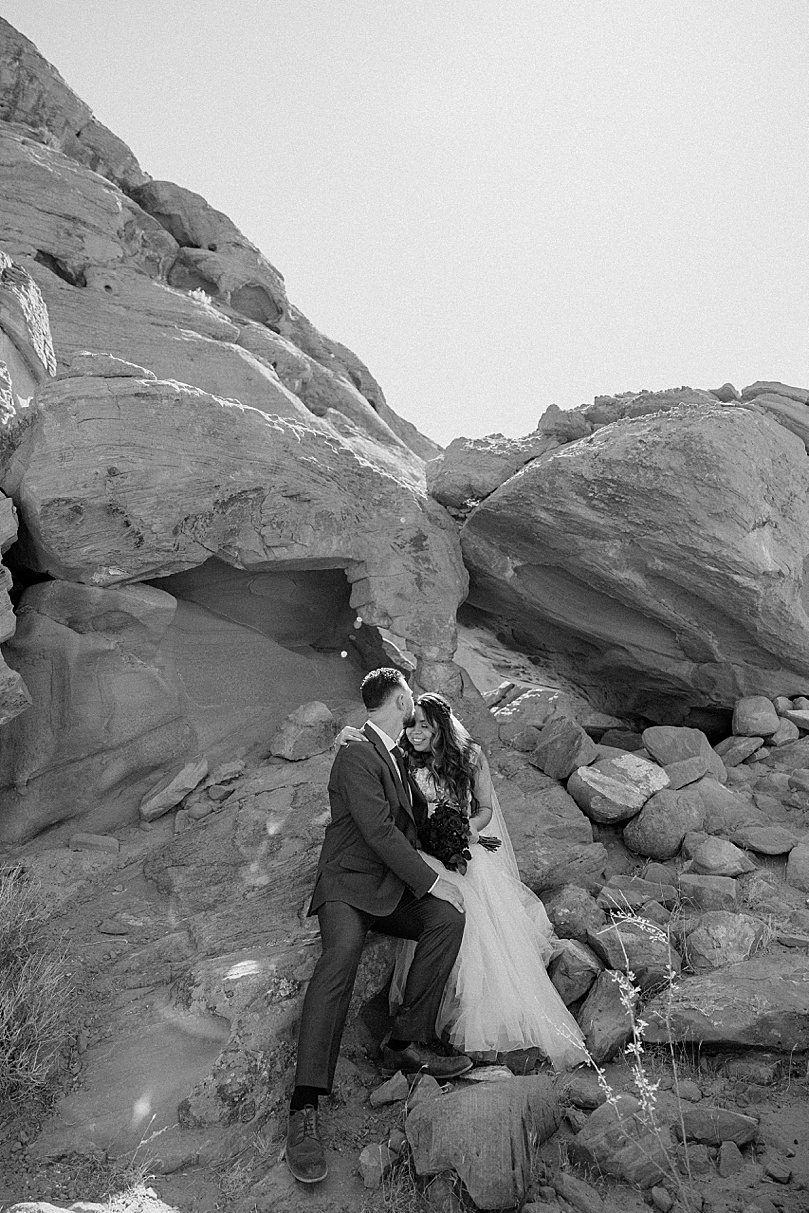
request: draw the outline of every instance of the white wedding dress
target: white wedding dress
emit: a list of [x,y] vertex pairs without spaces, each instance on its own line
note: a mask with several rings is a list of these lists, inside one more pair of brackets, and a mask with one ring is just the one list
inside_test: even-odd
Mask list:
[[[464,896],[466,923],[461,949],[444,994],[436,1026],[437,1035],[462,1053],[492,1056],[530,1048],[540,1049],[556,1069],[567,1069],[588,1060],[580,1029],[547,975],[546,966],[552,950],[553,928],[541,901],[521,882],[512,847],[484,754],[479,751],[476,758],[475,793],[481,807],[492,806],[492,819],[482,832],[502,839],[502,846],[494,853],[476,844],[470,844],[471,857],[465,875],[448,870],[440,861],[425,853],[421,855],[440,875],[458,885]],[[403,941],[390,990],[391,1008],[399,1006],[415,944]],[[428,772],[418,768],[413,776],[432,807],[441,792]]]

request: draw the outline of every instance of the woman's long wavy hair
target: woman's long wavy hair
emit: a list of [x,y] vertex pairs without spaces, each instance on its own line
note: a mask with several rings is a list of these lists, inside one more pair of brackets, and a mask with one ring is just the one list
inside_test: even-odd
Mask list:
[[407,755],[410,766],[426,768],[437,782],[441,783],[452,801],[457,803],[464,812],[470,803],[469,816],[474,816],[479,807],[474,788],[475,752],[473,739],[454,714],[448,701],[441,694],[429,692],[417,697],[416,706],[421,708],[429,725],[435,730],[430,753],[419,753],[411,744],[405,731],[399,744]]

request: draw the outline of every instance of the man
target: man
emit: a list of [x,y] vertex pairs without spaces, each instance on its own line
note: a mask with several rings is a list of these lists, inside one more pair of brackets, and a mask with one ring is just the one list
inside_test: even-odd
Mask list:
[[417,827],[426,817],[426,802],[409,778],[395,740],[413,720],[414,700],[401,671],[383,667],[369,673],[360,687],[368,718],[363,730],[368,743],[358,742],[341,747],[333,764],[328,785],[332,819],[325,832],[309,914],[319,915],[322,951],[306,992],[299,1031],[295,1086],[291,1102],[285,1151],[286,1163],[296,1179],[310,1184],[324,1179],[328,1169],[317,1129],[318,1097],[331,1091],[341,1040],[365,937],[369,929],[418,941],[401,1007],[382,1053],[382,1065],[391,1072],[428,1072],[440,1078],[456,1077],[472,1067],[467,1057],[441,1057],[423,1047],[432,1039],[442,993],[460,947],[464,926],[462,894],[452,882],[438,876],[416,851]]

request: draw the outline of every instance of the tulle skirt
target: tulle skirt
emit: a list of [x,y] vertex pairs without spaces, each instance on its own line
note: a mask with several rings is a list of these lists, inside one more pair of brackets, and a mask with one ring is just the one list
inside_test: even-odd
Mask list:
[[[465,1054],[490,1055],[537,1047],[557,1069],[570,1068],[587,1060],[580,1029],[548,977],[546,967],[552,948],[553,929],[541,901],[509,871],[506,857],[473,844],[473,856],[464,875],[448,871],[438,860],[424,853],[423,857],[441,876],[456,883],[464,895],[466,922],[461,949],[444,994],[436,1026],[437,1035]],[[403,941],[392,984],[390,997],[392,1009],[401,1005],[406,978],[415,945]]]

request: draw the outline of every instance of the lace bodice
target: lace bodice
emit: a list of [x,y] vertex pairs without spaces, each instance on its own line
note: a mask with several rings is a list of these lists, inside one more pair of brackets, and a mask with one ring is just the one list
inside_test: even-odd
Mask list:
[[[436,780],[431,772],[426,769],[417,767],[412,771],[412,775],[420,791],[427,801],[428,807],[428,817],[434,812],[437,801],[446,795],[446,790],[441,780]],[[468,816],[468,805],[466,811]]]

